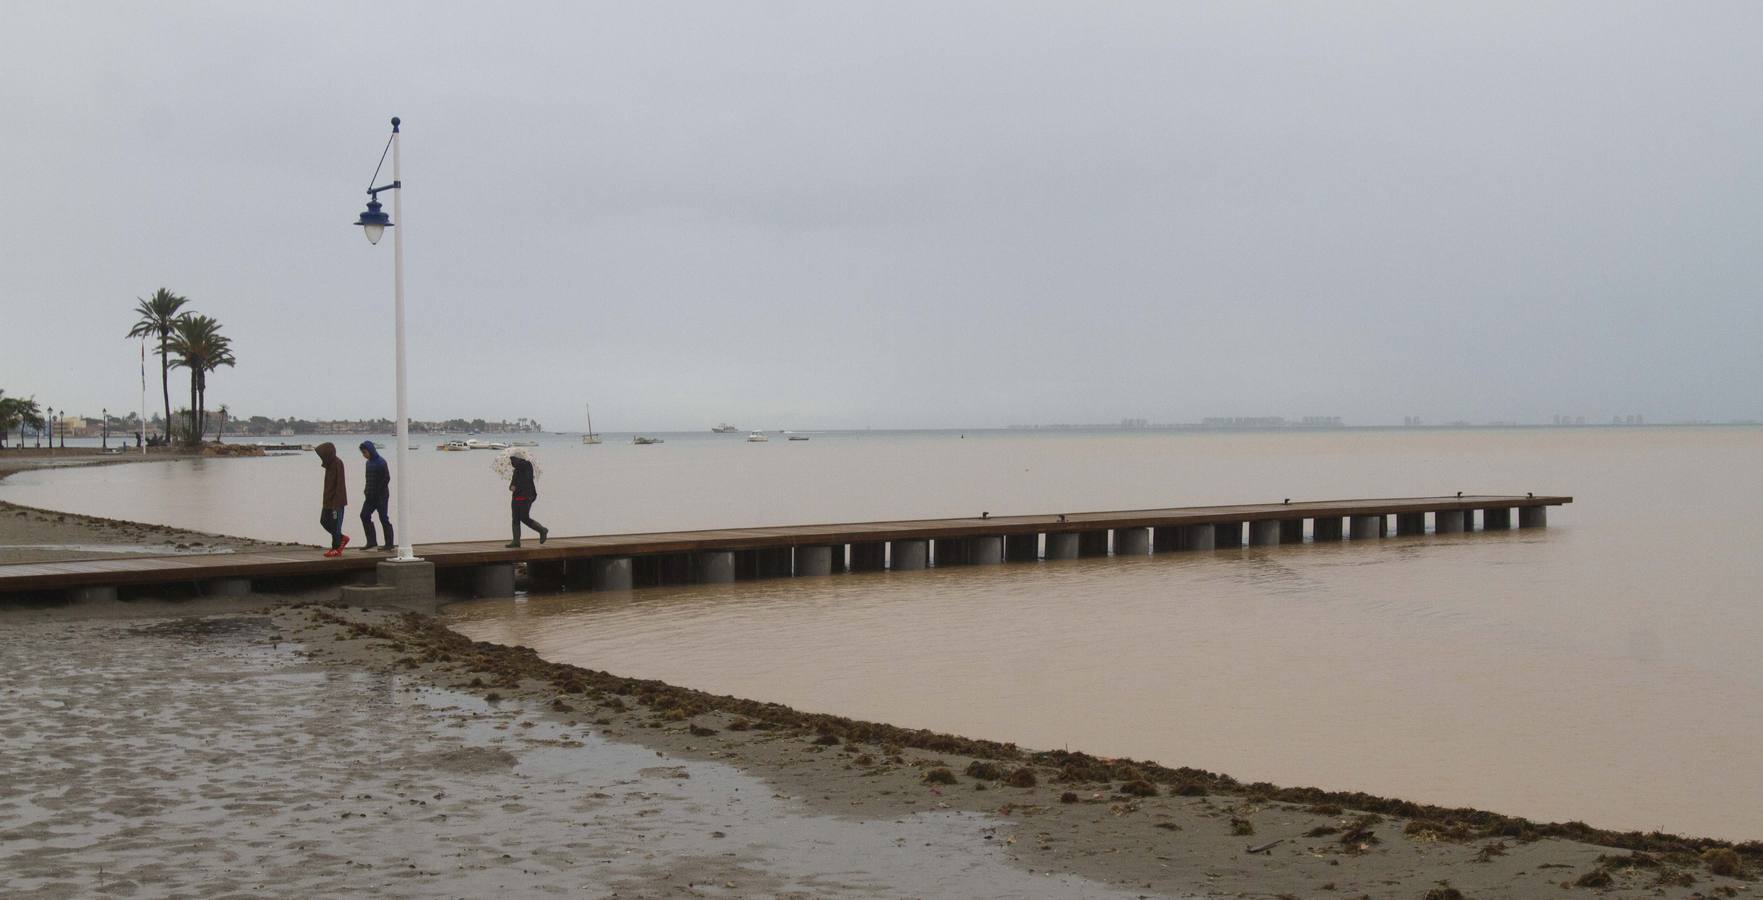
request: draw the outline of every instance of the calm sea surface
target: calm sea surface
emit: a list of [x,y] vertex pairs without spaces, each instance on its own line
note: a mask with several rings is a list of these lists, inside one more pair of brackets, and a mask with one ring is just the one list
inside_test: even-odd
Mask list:
[[[848,433],[749,445],[742,436],[670,435],[666,444],[636,448],[620,435],[595,448],[557,437],[536,449],[541,496],[533,514],[561,534],[961,515],[1029,513],[1302,499],[1532,491],[1576,496],[1543,530],[1455,536],[640,590],[629,594],[540,596],[448,606],[455,627],[476,638],[532,646],[548,658],[819,711],[1009,741],[1208,768],[1245,779],[1369,792],[1547,819],[1755,840],[1763,831],[1763,428],[1603,429],[1261,433]],[[286,458],[149,464],[20,474],[0,483],[0,499],[85,513],[314,543],[321,473],[311,453]],[[508,496],[486,453],[436,453],[431,439],[411,460],[417,541],[502,537]]]

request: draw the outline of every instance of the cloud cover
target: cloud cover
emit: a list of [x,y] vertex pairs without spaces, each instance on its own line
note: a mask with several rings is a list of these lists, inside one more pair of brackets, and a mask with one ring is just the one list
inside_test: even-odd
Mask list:
[[697,429],[726,419],[748,427],[966,426],[1222,415],[1340,415],[1355,423],[1642,413],[1650,419],[1761,417],[1763,122],[1758,4],[1137,4],[915,3],[130,4],[13,2],[0,13],[1,209],[4,388],[87,413],[137,405],[136,347],[123,340],[133,299],[166,285],[226,324],[241,364],[214,377],[211,405],[279,415],[362,417],[392,415],[391,243],[370,247],[352,226],[392,115],[402,116],[413,416],[539,417],[551,429],[575,428],[591,400],[600,430]]

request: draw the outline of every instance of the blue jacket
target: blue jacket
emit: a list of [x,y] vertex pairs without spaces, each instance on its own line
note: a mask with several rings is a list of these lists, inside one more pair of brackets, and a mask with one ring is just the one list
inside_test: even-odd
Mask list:
[[390,477],[389,467],[385,459],[378,454],[377,450],[371,441],[364,441],[360,447],[370,455],[366,458],[364,495],[364,499],[370,501],[377,500],[388,496]]

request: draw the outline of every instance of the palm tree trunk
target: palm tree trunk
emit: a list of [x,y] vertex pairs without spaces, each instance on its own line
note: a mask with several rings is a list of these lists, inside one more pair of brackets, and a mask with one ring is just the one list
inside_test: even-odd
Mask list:
[[192,369],[190,381],[190,392],[189,425],[186,434],[186,439],[189,444],[193,445],[200,442],[200,434],[197,417],[198,403],[197,380],[196,372]]
[[[162,390],[165,413],[164,423],[166,443],[170,446],[172,429],[173,428],[169,398],[169,371],[168,356],[165,343],[167,335],[163,328],[160,334],[160,351],[162,366]],[[142,434],[145,440],[145,422],[143,422]]]

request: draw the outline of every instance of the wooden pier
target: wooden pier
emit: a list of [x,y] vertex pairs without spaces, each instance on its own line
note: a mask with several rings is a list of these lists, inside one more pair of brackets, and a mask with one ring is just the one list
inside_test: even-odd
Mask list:
[[157,585],[193,585],[199,593],[249,594],[254,579],[345,579],[378,573],[380,586],[351,588],[360,601],[432,603],[436,581],[462,595],[507,596],[514,592],[516,563],[525,563],[535,583],[576,590],[619,590],[658,584],[731,582],[735,580],[1043,560],[1208,551],[1309,542],[1351,541],[1546,526],[1546,508],[1573,502],[1571,497],[1526,494],[1287,502],[1245,505],[767,527],[551,538],[543,546],[532,540],[513,550],[496,541],[425,544],[414,548],[423,563],[391,563],[384,552],[347,552],[341,558],[323,558],[316,549],[227,554],[113,558],[0,566],[0,593],[65,591],[76,597],[114,597],[118,588]]

